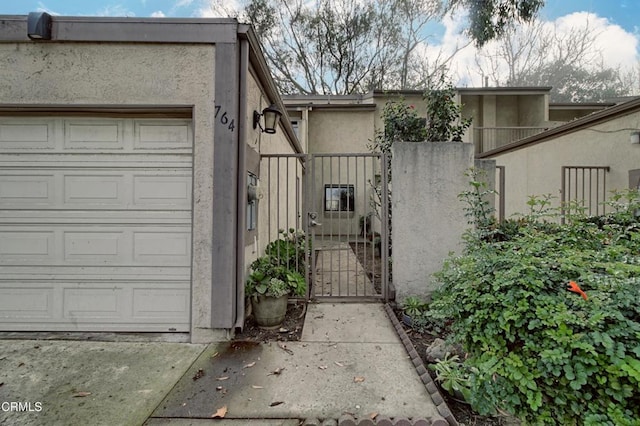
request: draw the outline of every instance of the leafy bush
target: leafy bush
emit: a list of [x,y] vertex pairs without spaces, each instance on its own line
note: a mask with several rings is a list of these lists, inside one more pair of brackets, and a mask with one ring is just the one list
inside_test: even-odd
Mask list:
[[470,379],[469,378],[472,371],[469,371],[469,367],[465,366],[460,360],[459,356],[447,353],[444,359],[435,364],[430,364],[428,368],[435,372],[436,376],[436,381],[452,396],[461,398],[465,401],[469,401],[471,397]]
[[[544,214],[528,216],[499,225],[483,219],[482,213],[470,218],[485,229],[470,231],[467,237],[467,250],[463,255],[449,258],[436,278],[442,286],[433,296],[429,311],[433,318],[451,318],[454,339],[463,345],[468,354],[465,364],[470,372],[470,403],[483,415],[503,409],[529,422],[537,424],[638,425],[640,416],[640,223],[637,216],[640,200],[636,192],[613,197],[614,212],[600,217],[589,218],[577,215],[570,217],[566,226],[546,221],[553,214],[545,207]],[[569,281],[575,281],[586,294],[587,300],[568,290]],[[479,191],[470,191],[469,196],[480,202]],[[532,207],[544,205],[533,198]]]
[[287,231],[281,230],[279,238],[269,243],[265,250],[265,255],[258,258],[251,265],[251,271],[247,279],[245,290],[246,295],[251,296],[263,295],[275,297],[279,297],[288,294],[303,296],[306,291],[306,282],[304,276],[306,267],[305,238],[302,232],[291,229]]

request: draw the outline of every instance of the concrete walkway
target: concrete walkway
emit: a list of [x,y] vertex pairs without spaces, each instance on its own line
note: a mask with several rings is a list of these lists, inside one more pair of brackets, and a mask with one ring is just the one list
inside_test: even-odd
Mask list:
[[[372,296],[379,295],[366,273],[365,269],[356,256],[348,242],[336,240],[319,240],[316,244],[318,256],[316,260],[316,276],[314,290],[314,296]],[[365,245],[365,241],[358,244]]]
[[216,413],[224,413],[224,421],[216,420],[219,425],[294,425],[307,418],[307,423],[327,421],[337,423],[340,418],[363,419],[406,418],[417,424],[440,424],[444,421],[399,338],[382,304],[315,304],[308,307],[301,342],[269,343],[224,342],[206,346],[174,343],[135,343],[11,340],[0,341],[0,402],[31,402],[31,411],[0,411],[0,424],[89,424],[93,425],[132,424],[169,424],[192,425],[211,420]]

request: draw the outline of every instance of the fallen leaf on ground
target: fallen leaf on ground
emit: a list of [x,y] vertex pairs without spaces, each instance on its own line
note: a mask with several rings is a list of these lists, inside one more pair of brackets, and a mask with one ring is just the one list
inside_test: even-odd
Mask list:
[[322,366],[317,367],[322,370],[325,370],[329,367],[325,365],[320,365]]
[[283,366],[282,368],[278,368],[270,373],[269,375],[280,375],[285,368]]
[[256,362],[251,362],[251,363],[244,365],[243,369],[244,368],[250,368],[254,366],[255,366]]
[[282,328],[279,328],[278,332],[281,333],[288,333],[289,331],[289,329],[281,327]]
[[293,351],[289,350],[286,345],[282,343],[278,343],[278,346],[286,352],[291,355],[293,355]]
[[252,388],[255,389],[261,389],[265,388],[263,386],[253,385],[252,384]]
[[356,383],[360,383],[365,381],[365,378],[361,376],[358,376],[354,377],[354,382]]
[[226,416],[227,410],[227,406],[224,406],[220,408],[210,417],[213,418],[223,418]]
[[219,352],[215,352],[212,356],[211,354],[211,358],[214,358],[218,356],[219,354]]
[[73,397],[85,397],[91,395],[91,392],[82,391],[80,392],[76,392],[74,395],[73,393]]
[[273,402],[269,405],[272,407],[277,406],[285,403],[283,402],[285,401],[275,401],[277,402]]
[[339,362],[335,361],[334,363],[338,366],[340,367],[344,367],[344,365]]
[[18,364],[18,367],[21,367],[25,365],[25,363],[21,362]]
[[227,380],[230,378],[227,376],[224,376],[216,378],[217,381],[222,381]]
[[377,412],[373,412],[369,414],[369,418],[372,420],[376,420],[375,419],[378,415],[378,413]]
[[203,369],[199,369],[193,377],[192,379],[195,381],[201,378],[205,375],[205,373]]

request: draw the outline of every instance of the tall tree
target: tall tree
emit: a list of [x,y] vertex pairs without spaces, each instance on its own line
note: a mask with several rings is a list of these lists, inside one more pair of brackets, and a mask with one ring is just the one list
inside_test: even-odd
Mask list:
[[290,0],[240,0],[241,10],[229,10],[226,0],[210,0],[213,10],[219,14],[238,17],[253,24],[263,44],[263,51],[269,62],[276,82],[283,93],[320,94],[340,94],[361,93],[373,89],[425,89],[434,81],[439,81],[452,57],[465,46],[459,46],[449,55],[442,53],[431,57],[424,52],[428,36],[428,24],[441,18],[445,12],[461,7],[469,9],[471,20],[470,36],[480,44],[498,35],[510,20],[531,19],[544,0]]
[[599,33],[591,28],[588,22],[585,26],[573,28],[569,31],[561,31],[554,25],[546,24],[539,21],[521,25],[511,24],[505,28],[501,37],[478,51],[476,62],[479,71],[495,85],[518,86],[552,86],[551,99],[556,102],[598,101],[615,96],[626,95],[627,89],[622,83],[619,69],[604,66],[602,51],[597,47],[596,42]]
[[263,51],[270,64],[274,78],[283,93],[322,94],[340,94],[361,93],[377,88],[391,89],[412,88],[418,85],[421,80],[429,81],[430,72],[441,73],[444,56],[428,63],[421,54],[419,47],[426,39],[426,25],[442,15],[441,0],[378,0],[372,1],[346,0],[246,0],[242,5],[242,10],[234,11],[225,8],[223,0],[214,0],[212,8],[220,14],[235,16],[252,23],[263,44]]

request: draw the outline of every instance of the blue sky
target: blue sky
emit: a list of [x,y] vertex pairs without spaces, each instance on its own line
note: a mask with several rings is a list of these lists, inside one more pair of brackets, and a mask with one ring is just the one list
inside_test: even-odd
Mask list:
[[[208,0],[0,0],[0,14],[26,14],[30,12],[43,10],[62,15],[128,16],[145,17],[155,16],[184,17],[202,16],[203,11],[207,9]],[[608,19],[610,23],[619,25],[629,32],[638,33],[638,18],[640,14],[640,1],[636,0],[548,0],[543,12],[543,16],[548,19],[554,19],[560,16],[580,11],[591,12]]]
[[[597,41],[594,46],[602,55],[603,64],[609,67],[620,67],[623,71],[640,73],[640,0],[547,0],[540,17],[544,23],[559,29],[560,33],[573,33],[576,28],[587,27],[591,34],[597,34]],[[0,0],[0,15],[11,14],[25,15],[34,11],[46,11],[52,14],[70,16],[118,16],[141,17],[201,17],[212,16],[210,5],[212,0]],[[457,14],[446,18],[439,22],[430,24],[426,29],[429,33],[428,44],[424,44],[424,55],[436,60],[442,55],[446,56],[453,55],[448,65],[454,79],[463,85],[479,85],[484,80],[477,69],[477,50],[468,44],[468,38],[460,32],[465,28],[464,15]],[[240,0],[217,0],[226,6],[233,6]],[[493,49],[488,46],[485,50]]]

